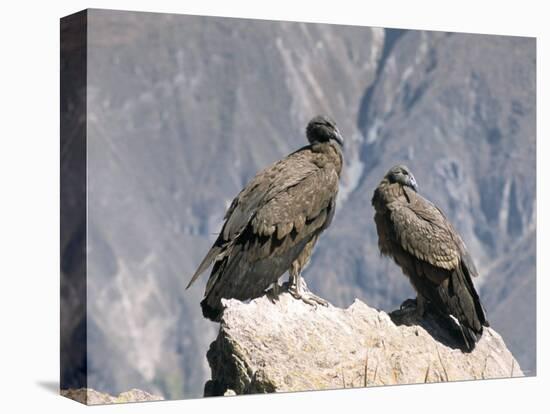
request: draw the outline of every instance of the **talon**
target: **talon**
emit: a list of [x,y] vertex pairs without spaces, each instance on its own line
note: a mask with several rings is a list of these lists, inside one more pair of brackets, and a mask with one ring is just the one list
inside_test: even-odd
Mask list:
[[[315,308],[319,305],[323,306],[328,307],[328,302],[316,295],[309,291],[305,282],[301,277],[295,278],[290,279],[288,286],[288,292],[296,299],[300,300],[309,305]],[[295,280],[298,279],[298,281]]]

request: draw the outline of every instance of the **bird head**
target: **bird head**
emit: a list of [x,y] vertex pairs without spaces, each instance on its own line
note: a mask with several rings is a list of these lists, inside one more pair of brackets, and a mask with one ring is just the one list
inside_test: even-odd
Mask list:
[[418,186],[416,181],[414,177],[410,171],[406,166],[402,165],[398,165],[391,168],[387,173],[385,177],[391,183],[398,183],[404,186],[407,186],[411,188],[416,192],[418,190]]
[[327,117],[322,115],[318,115],[310,120],[306,129],[306,135],[310,144],[334,141],[342,148],[344,144],[343,138],[334,121]]

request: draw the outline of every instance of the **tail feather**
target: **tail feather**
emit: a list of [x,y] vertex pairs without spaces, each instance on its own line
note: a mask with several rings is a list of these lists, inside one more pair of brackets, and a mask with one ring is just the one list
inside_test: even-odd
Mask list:
[[467,352],[472,352],[475,348],[477,342],[478,342],[482,335],[481,333],[477,332],[470,328],[461,324],[460,323],[460,328],[464,342],[465,346]]
[[222,246],[214,245],[207,254],[202,261],[189,282],[186,287],[187,290],[206,269],[207,269],[222,250]]
[[[485,309],[481,303],[479,296],[473,284],[472,280],[472,274],[471,267],[465,262],[461,263],[461,264],[461,272],[463,279],[467,286],[468,290],[471,294],[473,298],[477,316],[478,316],[480,323],[484,326],[489,327],[489,323],[487,318]],[[477,270],[476,272],[473,276],[477,276]]]
[[441,284],[440,289],[440,296],[446,304],[451,315],[457,319],[467,351],[472,351],[483,334],[483,327],[489,325],[478,295],[473,285],[467,266],[461,263],[461,266],[452,272],[446,290]]
[[201,302],[201,306],[204,316],[209,319],[216,322],[218,321],[223,311],[223,306],[221,302],[221,298],[227,298],[236,297],[234,290],[234,274],[247,274],[243,268],[242,251],[243,250],[232,248],[224,253],[224,257],[215,262],[209,279],[206,286],[204,298]]

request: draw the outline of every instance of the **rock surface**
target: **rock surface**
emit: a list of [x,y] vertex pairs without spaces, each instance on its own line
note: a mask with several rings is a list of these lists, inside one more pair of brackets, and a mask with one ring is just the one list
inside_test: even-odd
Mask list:
[[226,307],[217,339],[212,343],[207,356],[212,372],[212,379],[205,384],[205,396],[331,389],[370,386],[513,377],[523,376],[520,366],[507,348],[501,336],[492,329],[488,328],[472,353],[463,353],[431,315],[422,322],[422,326],[396,326],[387,313],[372,308],[357,299],[347,310],[332,306],[315,308],[294,299],[287,293],[283,293],[274,305],[264,296],[247,304],[236,300],[226,301]]
[[134,389],[121,393],[117,396],[113,396],[109,394],[99,392],[90,388],[80,388],[78,389],[73,389],[61,390],[61,395],[87,405],[96,405],[122,403],[138,402],[153,401],[159,401],[165,399],[159,396],[150,394],[144,391],[138,389]]

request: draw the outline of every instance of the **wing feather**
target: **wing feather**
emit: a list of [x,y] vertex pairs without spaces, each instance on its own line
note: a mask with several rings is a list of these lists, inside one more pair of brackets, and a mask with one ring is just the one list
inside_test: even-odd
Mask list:
[[416,257],[433,265],[448,270],[454,269],[459,266],[463,252],[463,244],[460,238],[450,223],[438,208],[417,194],[410,196],[410,203],[393,202],[388,205],[390,212],[390,219],[396,238],[404,250]]
[[338,189],[338,174],[332,169],[326,169],[322,168],[311,174],[295,185],[278,194],[258,210],[251,221],[253,231],[257,234],[265,234],[266,230],[275,228],[277,240],[284,240],[290,237],[293,243],[297,243],[305,237],[308,237],[327,224],[327,210],[333,205]]
[[[218,238],[189,282],[188,287],[219,257],[246,231],[250,232],[246,237],[266,239],[275,234],[277,247],[285,248],[292,247],[290,242],[282,243],[295,231],[301,233],[307,228],[314,231],[306,222],[317,217],[322,209],[328,205],[331,195],[335,197],[338,187],[338,176],[334,169],[327,170],[314,163],[310,147],[306,146],[259,172],[234,199],[224,215],[225,221]],[[259,250],[252,256],[260,258],[274,251],[275,245],[268,248],[255,248]],[[297,242],[303,238],[298,238]]]
[[[319,169],[315,164],[311,162],[310,151],[309,147],[304,147],[258,173],[237,196],[232,202],[225,215],[225,222],[222,230],[223,240],[231,240],[238,234],[242,232],[256,211],[275,197],[280,193],[299,183]],[[263,235],[270,235],[276,230],[268,225],[260,227]]]

